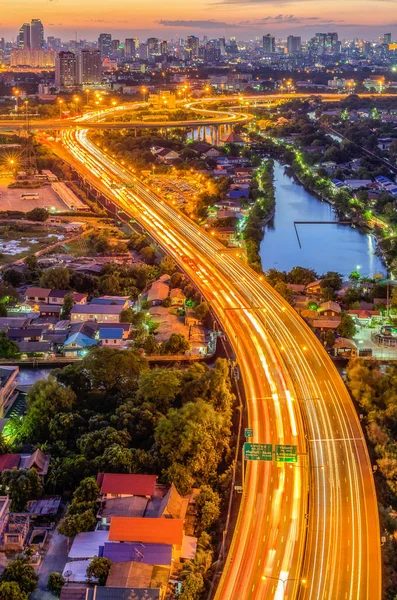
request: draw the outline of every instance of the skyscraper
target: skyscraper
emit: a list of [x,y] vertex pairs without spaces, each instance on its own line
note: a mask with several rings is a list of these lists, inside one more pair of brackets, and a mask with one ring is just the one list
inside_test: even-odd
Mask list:
[[38,50],[44,47],[44,28],[42,23],[40,19],[32,19],[30,26],[30,49],[34,50]]
[[270,33],[263,36],[263,50],[265,54],[274,54],[276,50],[275,45],[275,37],[273,36]]
[[98,38],[98,48],[100,52],[102,58],[107,58],[111,55],[112,51],[112,37],[110,33],[101,33]]
[[135,57],[136,55],[137,50],[138,46],[138,40],[135,38],[126,38],[125,41],[124,48],[124,52],[126,57]]
[[301,37],[297,36],[290,35],[287,39],[287,46],[288,54],[292,54],[297,53],[301,51]]
[[195,36],[192,35],[187,37],[186,43],[186,47],[190,52],[191,57],[193,58],[197,58],[199,53],[199,37]]
[[83,85],[88,84],[100,84],[102,77],[102,57],[99,49],[84,49],[79,51],[78,62],[78,75],[77,79],[79,84]]
[[29,23],[25,23],[20,27],[18,35],[18,48],[24,50],[30,49],[30,25]]
[[392,43],[391,34],[392,33],[385,33],[383,37],[383,43],[388,45]]
[[64,88],[74,87],[77,83],[77,57],[73,52],[67,51],[62,51],[57,54],[55,65],[55,83],[57,87]]

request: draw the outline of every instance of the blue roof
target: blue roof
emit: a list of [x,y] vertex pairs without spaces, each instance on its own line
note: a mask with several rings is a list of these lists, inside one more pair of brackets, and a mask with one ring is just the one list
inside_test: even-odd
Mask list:
[[113,305],[124,306],[126,300],[122,299],[118,299],[106,298],[98,297],[100,298],[93,298],[90,303],[92,305]]
[[121,328],[100,328],[99,331],[99,339],[119,339],[121,340],[123,336],[123,329]]
[[105,542],[103,548],[103,552],[102,556],[108,558],[114,562],[127,562],[131,561],[140,562],[153,565],[171,565],[172,559],[172,546],[164,544],[152,544],[130,543],[119,543]]
[[69,345],[72,343],[74,343],[80,346],[85,347],[90,347],[98,344],[97,340],[93,339],[86,335],[80,332],[78,332],[73,334],[67,338],[64,344],[64,347]]
[[341,180],[337,179],[332,179],[331,182],[334,186],[339,188],[344,187],[345,187],[345,185]]
[[238,198],[242,197],[247,198],[249,197],[249,189],[245,188],[244,189],[234,190],[236,189],[228,191],[228,196],[231,198]]
[[397,187],[394,187],[390,189],[389,188],[388,192],[393,195],[397,195]]
[[392,181],[388,178],[384,176],[380,175],[375,177],[375,181],[379,182],[380,183],[392,183]]

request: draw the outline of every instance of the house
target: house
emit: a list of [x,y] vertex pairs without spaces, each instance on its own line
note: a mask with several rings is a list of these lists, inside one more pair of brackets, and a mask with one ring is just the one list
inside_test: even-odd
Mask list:
[[100,345],[105,346],[120,347],[123,343],[123,329],[114,327],[115,328],[99,328],[99,337]]
[[99,323],[104,322],[111,322],[118,323],[120,319],[120,315],[123,310],[123,306],[117,305],[97,305],[89,304],[87,305],[76,305],[72,307],[70,316],[72,322],[85,321],[91,320]]
[[[131,329],[131,324],[129,323],[117,323],[116,327],[114,324],[110,323],[99,323],[101,324],[92,323],[92,325],[96,327],[97,330],[101,330],[105,331],[108,329],[115,329],[123,331],[122,332],[122,336],[123,340],[127,340],[129,337]],[[83,325],[88,325],[91,323],[89,322],[88,322]]]
[[2,418],[11,404],[15,396],[15,391],[17,383],[16,379],[19,373],[19,366],[0,366],[0,417]]
[[65,584],[61,591],[60,600],[160,600],[162,597],[160,588],[155,589],[139,588],[126,588],[118,587],[96,586],[90,587],[71,584]]
[[353,310],[347,310],[348,314],[349,314],[357,319],[361,324],[365,324],[369,323],[372,319],[374,317],[380,317],[381,315],[380,311],[374,310],[365,310],[355,309]]
[[156,544],[122,543],[124,544],[109,542],[105,542],[103,549],[99,551],[103,557],[108,558],[114,563],[121,562],[135,561],[142,560],[142,562],[146,564],[170,566],[172,561],[172,546],[165,544]]
[[72,545],[68,554],[68,558],[72,560],[82,560],[92,558],[99,555],[99,547],[104,545],[108,540],[109,530],[96,530],[90,532],[78,533],[74,539]]
[[38,474],[43,477],[47,474],[50,462],[50,456],[43,453],[38,447],[32,454],[21,454],[20,457],[19,469],[29,469],[34,468]]
[[98,345],[98,341],[80,332],[72,334],[68,337],[64,343],[63,348],[63,354],[68,357],[75,357],[84,356],[91,347]]
[[28,536],[30,524],[30,518],[28,514],[24,513],[9,513],[6,518],[6,520],[0,541],[0,550],[6,552],[10,551],[17,552],[22,552],[25,548]]
[[49,353],[51,350],[51,343],[47,341],[31,342],[20,341],[20,342],[17,341],[16,343],[19,349],[19,352],[23,354],[32,354],[41,355]]
[[219,227],[215,229],[213,229],[214,235],[219,239],[223,241],[231,241],[235,239],[236,231],[234,227],[228,227],[224,226],[226,227]]
[[187,308],[185,312],[185,325],[189,327],[192,326],[197,325],[201,322],[200,321],[197,317],[194,309]]
[[169,296],[171,300],[171,306],[178,306],[180,307],[185,306],[184,305],[186,298],[181,288],[174,288],[170,290]]
[[336,330],[339,326],[341,322],[341,318],[337,317],[331,317],[327,318],[321,318],[309,319],[309,323],[313,329],[316,329],[321,331]]
[[48,303],[49,296],[52,290],[48,288],[34,287],[27,287],[25,294],[25,302],[30,303]]
[[9,329],[7,333],[7,337],[12,341],[17,342],[22,341],[31,342],[36,341],[34,342],[40,341],[43,333],[43,328],[35,327],[27,327],[25,328],[18,328],[12,329],[14,328]]
[[63,305],[65,296],[71,294],[73,297],[75,304],[86,304],[87,300],[87,294],[83,294],[75,292],[68,290],[51,290],[50,294],[48,298],[48,304],[53,305]]
[[302,284],[293,284],[287,283],[287,287],[295,294],[299,294],[299,295],[304,293],[306,286]]
[[46,318],[49,317],[55,317],[59,320],[62,307],[61,305],[40,305],[39,310],[40,317]]
[[147,296],[147,300],[151,306],[157,306],[161,304],[163,300],[167,298],[169,294],[169,285],[163,281],[158,280],[153,283],[149,289]]
[[140,542],[144,544],[149,543],[159,544],[160,543],[170,545],[180,550],[182,546],[183,536],[183,519],[161,518],[144,518],[122,517],[113,517],[111,521],[109,533],[109,541],[120,542]]
[[25,317],[0,317],[0,331],[6,331],[10,328],[16,328],[14,329],[24,328],[28,326],[30,319]]
[[336,338],[333,347],[335,357],[336,356],[349,359],[357,357],[357,346],[353,340],[341,337]]
[[108,577],[106,581],[107,586],[113,588],[117,586],[127,588],[133,588],[137,587],[142,588],[166,589],[170,574],[170,567],[161,567],[144,563],[143,561],[138,559],[137,561],[119,562],[111,565]]
[[333,301],[328,301],[321,304],[318,311],[321,315],[323,317],[334,317],[340,315],[342,309],[338,303]]
[[135,495],[140,496],[151,497],[154,495],[157,476],[152,475],[105,473],[99,473],[97,479],[98,484],[101,488],[101,494],[102,498],[109,498],[133,496]]
[[227,144],[242,145],[246,144],[242,137],[232,131],[224,136],[220,139],[221,144]]
[[209,158],[216,158],[220,156],[221,154],[221,152],[214,147],[210,147],[208,150],[204,151],[201,155],[201,157],[206,159]]
[[321,295],[322,293],[322,289],[321,285],[322,279],[315,281],[308,284],[307,284],[305,289],[306,295],[312,295],[310,294],[317,295]]
[[128,308],[129,304],[129,296],[103,296],[101,297],[91,299],[91,305],[115,305],[122,306],[123,309]]
[[177,152],[171,149],[167,148],[162,148],[161,150],[157,151],[155,155],[159,162],[164,163],[170,163],[175,160],[180,158],[180,154]]

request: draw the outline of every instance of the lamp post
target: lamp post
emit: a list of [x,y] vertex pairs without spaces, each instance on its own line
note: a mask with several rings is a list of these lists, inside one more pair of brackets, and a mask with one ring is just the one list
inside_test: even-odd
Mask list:
[[63,101],[62,99],[58,99],[59,107],[59,114],[60,112],[59,116],[60,120],[62,117],[62,107]]
[[146,100],[146,95],[147,89],[144,85],[141,89],[143,97],[143,102],[147,101]]
[[89,89],[85,89],[84,91],[86,95],[86,105],[88,105],[89,101],[89,97],[90,91]]
[[15,101],[15,113],[18,114],[18,110],[19,106],[18,101],[20,95],[20,91],[17,87],[14,91]]
[[77,110],[78,104],[80,100],[80,99],[77,95],[76,97],[75,95],[74,100],[75,116],[77,116]]

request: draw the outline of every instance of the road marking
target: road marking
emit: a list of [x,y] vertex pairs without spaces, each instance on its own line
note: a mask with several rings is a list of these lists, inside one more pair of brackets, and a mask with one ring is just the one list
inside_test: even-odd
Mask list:
[[[310,439],[307,441],[312,442],[327,442],[346,441],[360,441],[361,443],[362,439],[360,438],[313,438],[315,439]],[[341,446],[340,444],[340,448],[343,448],[342,444]]]

